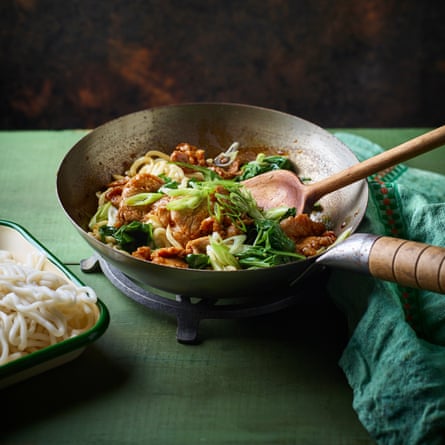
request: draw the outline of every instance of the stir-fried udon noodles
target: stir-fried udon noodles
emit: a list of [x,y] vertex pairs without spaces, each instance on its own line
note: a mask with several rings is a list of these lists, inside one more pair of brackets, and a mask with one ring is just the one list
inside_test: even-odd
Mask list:
[[0,250],[0,365],[80,334],[94,326],[98,319],[99,313],[96,294],[91,288],[83,286],[77,286],[60,275],[43,269],[46,258],[43,254],[31,254],[25,263],[18,262],[9,251]]
[[186,143],[181,143],[169,154],[157,151],[149,151],[143,156],[135,160],[126,172],[116,172],[113,179],[104,190],[98,191],[98,207],[89,224],[90,233],[98,239],[137,258],[154,263],[176,267],[222,270],[230,270],[265,267],[301,260],[318,253],[335,242],[336,235],[326,227],[325,221],[312,219],[308,214],[296,214],[295,209],[282,207],[266,210],[259,208],[247,189],[243,187],[242,181],[258,174],[274,169],[295,169],[286,154],[270,155],[254,150],[230,150],[222,156],[212,159],[207,157],[205,150]]

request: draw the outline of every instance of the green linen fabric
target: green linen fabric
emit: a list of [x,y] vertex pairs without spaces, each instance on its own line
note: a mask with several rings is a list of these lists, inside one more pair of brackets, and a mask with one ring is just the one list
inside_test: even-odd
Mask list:
[[[361,422],[378,444],[405,445],[432,445],[445,443],[445,296],[428,291],[404,288],[396,284],[349,272],[336,270],[332,274],[329,284],[329,290],[333,299],[346,315],[351,333],[351,337],[339,361],[353,391],[353,406]],[[358,231],[399,237],[445,247],[445,176],[400,165],[389,171],[383,172],[368,179],[370,194],[367,213]],[[362,160],[381,152],[382,148],[361,137],[344,133],[336,133],[337,137],[341,140]]]

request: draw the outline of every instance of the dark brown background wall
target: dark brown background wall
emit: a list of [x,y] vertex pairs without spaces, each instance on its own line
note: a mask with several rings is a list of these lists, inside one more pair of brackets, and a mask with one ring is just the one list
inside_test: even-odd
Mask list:
[[287,111],[326,126],[434,126],[444,122],[445,84],[445,2],[409,0],[222,0],[1,0],[0,5],[0,129],[50,128],[91,128],[117,116],[153,106],[190,101],[224,101],[248,103]]

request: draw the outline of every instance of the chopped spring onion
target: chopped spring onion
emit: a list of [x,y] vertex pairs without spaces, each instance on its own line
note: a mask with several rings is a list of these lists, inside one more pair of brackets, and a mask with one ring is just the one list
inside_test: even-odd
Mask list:
[[281,220],[290,216],[295,216],[296,214],[296,210],[295,208],[291,208],[284,206],[280,206],[282,207],[278,207],[270,209],[264,213],[264,217],[267,219],[276,220],[281,221]]
[[108,201],[97,209],[96,213],[94,214],[89,223],[89,226],[90,230],[93,230],[94,226],[99,223],[108,220],[108,214],[109,210],[112,206],[110,201]]
[[225,244],[220,236],[217,232],[214,232],[210,238],[210,242],[207,248],[207,254],[209,257],[210,263],[214,270],[235,270],[240,269],[240,265],[235,255],[231,253],[230,248],[227,244]]
[[175,198],[168,203],[166,207],[169,210],[180,210],[195,209],[206,199],[207,195],[205,191],[198,188],[188,188],[186,189],[177,189],[165,190],[166,194],[171,197]]
[[143,206],[151,204],[159,200],[163,195],[163,193],[139,193],[125,199],[124,203],[129,206]]

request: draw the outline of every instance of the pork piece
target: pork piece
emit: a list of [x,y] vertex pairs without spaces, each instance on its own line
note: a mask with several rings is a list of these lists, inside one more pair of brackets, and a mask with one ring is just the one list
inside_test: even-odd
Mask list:
[[122,190],[121,199],[118,210],[116,224],[117,227],[135,220],[142,220],[144,216],[150,208],[151,204],[139,206],[130,206],[125,203],[125,199],[140,193],[146,193],[157,192],[164,183],[163,179],[149,173],[139,173],[127,181]]
[[318,253],[321,248],[326,248],[335,242],[336,236],[334,232],[326,230],[324,223],[314,221],[306,214],[300,214],[293,217],[289,217],[282,221],[280,225],[285,233],[296,243],[296,252],[308,256],[312,256]]
[[331,231],[325,231],[322,235],[318,236],[310,236],[303,238],[298,242],[296,244],[296,251],[306,256],[307,257],[315,255],[319,252],[320,249],[328,247],[334,243],[336,239],[335,233]]
[[200,224],[200,230],[201,234],[206,235],[210,234],[214,232],[220,232],[222,228],[221,224],[217,221],[215,217],[212,216],[208,216],[202,220]]
[[[199,166],[206,166],[205,151],[197,147],[187,143],[179,143],[175,148],[175,149],[170,156],[170,160],[174,162],[179,162],[186,163]],[[182,167],[187,173],[193,172],[193,169],[189,169]]]
[[123,199],[133,196],[140,193],[144,193],[157,192],[164,183],[162,179],[157,176],[153,175],[149,173],[140,173],[137,174],[129,180],[128,180],[123,189],[122,194]]
[[151,262],[162,265],[173,267],[188,268],[188,264],[186,262],[184,258],[186,254],[184,249],[179,248],[175,247],[167,247],[156,250],[152,253],[151,258]]
[[170,247],[158,249],[153,251],[147,246],[142,246],[132,253],[132,256],[147,261],[158,264],[173,267],[177,267],[186,268],[189,266],[184,259],[186,254],[185,250],[180,248],[174,247]]
[[165,196],[151,205],[150,209],[143,217],[142,221],[149,221],[154,218],[158,220],[163,227],[170,226],[170,231],[173,236],[181,245],[185,247],[189,241],[217,232],[224,238],[235,235],[240,233],[240,229],[233,225],[230,219],[227,216],[222,222],[218,222],[214,216],[209,215],[207,202],[204,202],[195,209],[169,210],[165,207],[172,198]]
[[206,250],[208,245],[209,245],[209,236],[203,236],[198,238],[197,238],[188,242],[186,246],[186,250],[187,254],[191,253],[196,254],[206,254]]
[[173,236],[182,246],[186,245],[188,241],[199,237],[203,235],[201,228],[201,222],[209,216],[208,210],[206,201],[195,209],[188,209],[177,211],[173,209],[170,213],[170,229]]
[[289,236],[292,240],[296,241],[304,237],[311,236],[317,236],[322,234],[326,229],[324,224],[320,222],[316,222],[310,219],[310,217],[306,214],[297,214],[299,215],[289,217],[281,221],[280,225],[288,237]]
[[122,192],[126,183],[127,183],[129,179],[128,177],[125,177],[114,181],[108,184],[108,188],[105,193],[105,200],[110,202],[115,207],[119,207],[122,197]]
[[[214,231],[220,234],[222,238],[226,238],[237,235],[241,234],[242,232],[240,228],[233,224],[229,217],[224,217],[222,222],[218,222],[216,218],[212,216],[210,216],[202,220],[200,227],[200,232],[203,234],[212,234]],[[253,220],[247,217],[243,220],[246,226],[253,224]]]
[[202,254],[206,254],[206,249],[209,244],[209,236],[214,232],[218,232],[222,238],[226,238],[240,234],[241,230],[230,222],[230,219],[226,224],[222,224],[217,221],[215,217],[209,216],[201,221],[200,228],[200,233],[204,235],[200,237],[187,242],[186,247],[186,253]]
[[188,241],[210,233],[209,228],[201,227],[204,220],[209,217],[207,202],[203,203],[195,209],[170,210],[165,207],[171,198],[166,196],[151,205],[149,210],[141,219],[144,221],[149,221],[155,217],[163,227],[170,227],[170,231],[173,236],[182,246],[186,246]]
[[139,246],[136,251],[132,252],[132,256],[143,260],[150,261],[151,259],[151,248],[148,246]]
[[143,221],[149,221],[151,216],[156,216],[160,223],[163,227],[167,227],[170,223],[170,211],[166,207],[167,204],[172,198],[166,195],[157,201],[152,204],[148,213],[144,217]]

